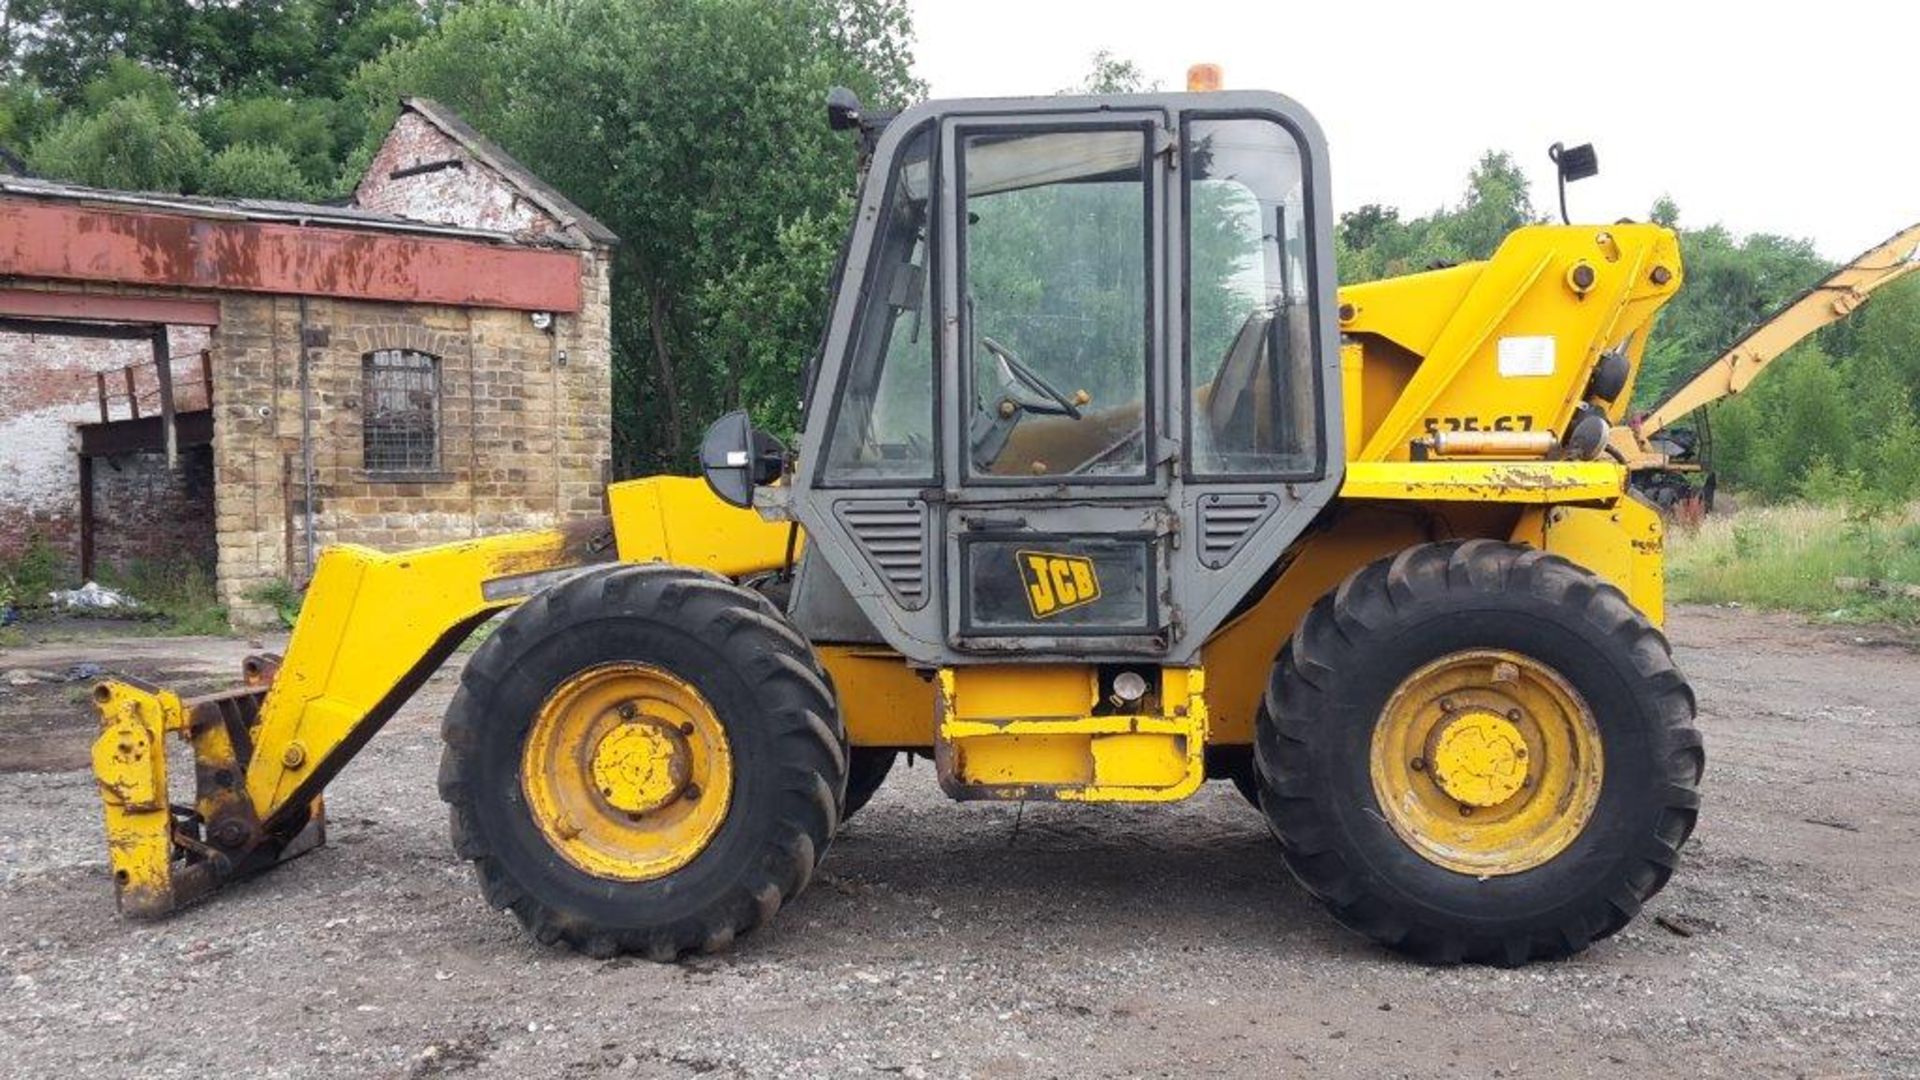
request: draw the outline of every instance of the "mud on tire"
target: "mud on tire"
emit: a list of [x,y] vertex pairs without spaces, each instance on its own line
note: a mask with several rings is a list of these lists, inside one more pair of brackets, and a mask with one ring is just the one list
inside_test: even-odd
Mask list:
[[[692,950],[717,951],[764,923],[806,886],[837,828],[848,773],[845,739],[831,691],[806,642],[762,596],[704,572],[661,566],[622,566],[584,574],[536,595],[507,617],[469,662],[444,720],[439,792],[449,807],[454,848],[474,864],[487,902],[510,911],[543,943],[561,943],[597,956],[634,952],[665,961]],[[523,745],[541,705],[562,682],[593,665],[636,660],[674,673],[702,694],[724,727],[732,758],[733,787],[725,818],[699,853],[683,866],[653,880],[610,880],[584,872],[554,851],[531,816],[521,780]]]
[[[1420,545],[1363,568],[1313,606],[1279,656],[1256,729],[1256,763],[1263,804],[1293,875],[1345,925],[1422,961],[1513,964],[1574,954],[1625,926],[1667,880],[1695,823],[1704,758],[1692,691],[1673,662],[1667,640],[1618,589],[1561,557],[1491,540]],[[1438,657],[1475,649],[1510,649],[1551,667],[1585,698],[1597,722],[1605,766],[1594,811],[1569,846],[1542,864],[1516,873],[1478,876],[1451,870],[1420,855],[1387,824],[1369,770],[1372,733],[1388,700],[1404,679]]]

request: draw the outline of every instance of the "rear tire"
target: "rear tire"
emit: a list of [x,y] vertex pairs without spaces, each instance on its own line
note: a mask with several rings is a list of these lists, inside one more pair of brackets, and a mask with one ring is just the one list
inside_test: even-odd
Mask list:
[[[1257,731],[1256,757],[1263,804],[1290,870],[1345,925],[1421,961],[1513,964],[1574,954],[1625,926],[1667,880],[1695,823],[1704,758],[1691,689],[1673,663],[1667,641],[1618,589],[1559,556],[1490,540],[1417,546],[1363,568],[1315,604],[1279,655]],[[1495,817],[1546,793],[1556,779],[1544,754],[1518,754],[1528,778],[1491,789],[1447,788],[1467,801],[1456,805],[1434,795],[1450,778],[1421,757],[1409,762],[1411,784],[1432,783],[1433,791],[1383,782],[1381,761],[1404,747],[1375,738],[1418,700],[1435,739],[1452,718],[1472,714],[1484,731],[1527,711],[1492,712],[1470,701],[1501,691],[1500,682],[1453,692],[1464,705],[1399,694],[1436,668],[1491,656],[1493,679],[1515,680],[1514,670],[1543,671],[1542,681],[1568,687],[1591,736],[1588,773],[1561,763],[1560,783],[1588,785],[1589,811],[1530,848],[1490,832]],[[1408,806],[1420,811],[1424,800],[1460,810],[1460,826],[1436,825],[1438,840],[1407,836]],[[1488,861],[1489,869],[1471,873],[1445,864],[1457,850]],[[1383,805],[1382,791],[1394,792],[1394,806]]]
[[[510,910],[543,943],[558,942],[597,956],[633,952],[668,961],[690,950],[717,951],[764,923],[805,887],[834,835],[847,773],[846,745],[835,702],[809,646],[762,596],[702,572],[663,566],[623,566],[580,575],[531,598],[504,621],[468,664],[444,722],[440,793],[449,805],[453,843],[460,855],[474,862],[484,894],[493,907]],[[724,799],[724,813],[708,835],[673,855],[676,865],[658,874],[597,871],[561,846],[552,819],[522,773],[536,761],[529,737],[580,679],[624,667],[660,672],[690,688],[687,698],[705,706],[701,722],[723,729],[728,792],[682,789],[681,799]],[[618,854],[628,834],[636,845],[661,834],[652,809],[636,814],[629,802],[593,819]],[[600,788],[599,774],[578,766],[557,782]],[[575,786],[569,798],[597,798],[600,793]],[[566,753],[547,757],[564,773]],[[639,824],[623,835],[624,818]]]
[[850,747],[848,757],[848,773],[842,823],[867,804],[882,785],[900,753],[896,750],[867,747]]

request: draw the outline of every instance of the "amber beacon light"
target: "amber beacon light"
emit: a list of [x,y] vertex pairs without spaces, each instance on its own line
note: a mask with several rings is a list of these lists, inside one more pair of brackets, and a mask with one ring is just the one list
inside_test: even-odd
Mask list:
[[1217,91],[1222,88],[1223,76],[1221,65],[1210,63],[1199,63],[1189,67],[1187,74],[1187,91],[1192,92],[1208,92]]

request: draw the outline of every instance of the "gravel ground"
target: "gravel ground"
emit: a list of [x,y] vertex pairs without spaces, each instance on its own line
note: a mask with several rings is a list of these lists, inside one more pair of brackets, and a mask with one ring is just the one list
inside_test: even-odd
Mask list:
[[[122,922],[112,907],[93,786],[84,768],[87,720],[73,685],[0,686],[0,1068],[15,1075],[480,1076],[888,1075],[961,1076],[1348,1074],[1362,1076],[1920,1076],[1920,672],[1920,650],[1891,636],[1721,609],[1678,608],[1669,627],[1700,698],[1709,756],[1702,824],[1673,883],[1628,930],[1575,960],[1514,970],[1419,968],[1341,931],[1287,878],[1261,820],[1223,783],[1174,808],[958,805],[941,797],[928,767],[901,770],[837,841],[812,889],[733,953],[668,967],[630,959],[599,962],[540,947],[480,900],[468,868],[452,856],[434,786],[438,719],[453,683],[441,673],[332,787],[328,847],[157,925]],[[166,677],[203,679],[234,670],[248,642],[100,640],[0,652],[0,669],[61,669],[86,659]]]

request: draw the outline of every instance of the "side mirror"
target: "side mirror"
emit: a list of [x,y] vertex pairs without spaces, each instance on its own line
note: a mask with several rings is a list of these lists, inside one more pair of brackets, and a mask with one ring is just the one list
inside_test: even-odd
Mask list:
[[699,453],[704,478],[716,496],[730,505],[745,508],[752,506],[754,487],[778,480],[786,467],[786,448],[774,437],[753,428],[747,411],[737,410],[721,417],[710,426],[703,437]]
[[850,130],[859,126],[862,117],[863,107],[855,94],[849,88],[836,86],[829,90],[826,103],[829,127],[833,130],[838,131]]
[[1563,223],[1570,224],[1566,201],[1566,187],[1568,183],[1596,176],[1599,170],[1596,153],[1591,143],[1568,148],[1557,142],[1549,146],[1548,155],[1556,168],[1560,209]]

